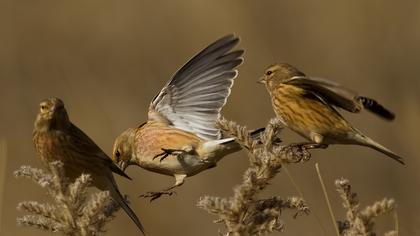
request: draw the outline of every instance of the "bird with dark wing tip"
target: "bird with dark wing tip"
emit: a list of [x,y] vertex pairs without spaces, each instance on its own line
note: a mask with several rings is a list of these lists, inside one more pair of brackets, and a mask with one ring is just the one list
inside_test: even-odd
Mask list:
[[289,128],[309,140],[310,142],[299,145],[305,148],[324,148],[331,144],[352,144],[366,146],[381,152],[400,163],[404,164],[403,158],[384,147],[370,138],[354,127],[342,117],[335,107],[341,108],[348,111],[356,113],[361,111],[364,108],[387,120],[392,120],[395,118],[394,114],[385,108],[376,101],[368,97],[360,96],[356,93],[345,88],[334,82],[323,79],[307,77],[305,74],[289,64],[283,63],[269,66],[265,71],[259,82],[264,84],[270,95],[273,108],[278,118]]
[[[151,102],[148,113],[148,121],[136,128],[130,128],[123,132],[115,141],[113,151],[113,159],[123,170],[130,165],[137,165],[147,170],[175,177],[175,184],[161,191],[149,192],[141,196],[150,197],[152,201],[164,194],[171,195],[172,189],[183,184],[186,177],[195,175],[216,165],[218,161],[226,155],[241,150],[240,145],[234,141],[234,138],[223,137],[221,130],[215,125],[220,116],[220,112],[230,94],[232,85],[238,73],[236,69],[243,61],[242,56],[243,50],[231,50],[239,43],[239,38],[232,35],[228,35],[209,45],[190,60],[181,68],[177,72]],[[255,135],[262,130],[257,130]]]
[[62,161],[66,177],[73,181],[83,173],[90,174],[94,186],[101,190],[110,192],[110,196],[119,204],[133,221],[139,229],[144,235],[144,229],[138,218],[134,212],[130,207],[120,192],[112,173],[113,172],[127,178],[129,178],[126,174],[113,163],[110,157],[106,154],[81,130],[70,121],[68,114],[61,99],[53,97],[45,100],[40,103],[39,111],[34,124],[33,139],[37,152],[43,163],[47,165],[50,161]]

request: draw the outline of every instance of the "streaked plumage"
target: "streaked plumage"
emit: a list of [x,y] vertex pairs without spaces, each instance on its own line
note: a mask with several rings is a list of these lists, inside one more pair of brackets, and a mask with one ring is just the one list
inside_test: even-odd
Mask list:
[[59,98],[50,98],[40,102],[40,109],[34,125],[33,136],[33,141],[40,158],[45,165],[49,162],[58,160],[63,163],[66,177],[73,181],[83,173],[86,173],[91,175],[93,185],[99,189],[105,191],[109,191],[111,196],[124,210],[142,232],[144,233],[144,229],[136,215],[128,205],[124,198],[119,191],[112,172],[130,179],[123,171],[119,169],[105,153],[81,130],[70,121],[67,112],[64,107],[64,103]]
[[162,174],[174,176],[176,180],[175,185],[159,192],[151,192],[147,195],[153,199],[165,194],[170,194],[169,190],[182,184],[186,176],[191,176],[215,166],[218,161],[227,154],[240,150],[239,145],[234,142],[234,138],[224,138],[220,130],[216,126],[216,121],[220,116],[220,112],[225,103],[237,74],[236,67],[242,63],[243,50],[230,51],[240,40],[236,37],[230,35],[217,40],[199,53],[175,73],[173,77],[157,95],[150,104],[147,122],[136,128],[131,128],[122,133],[115,141],[113,152],[113,160],[123,169],[130,165],[137,165],[145,169]]
[[348,121],[347,122],[335,108],[336,107],[355,113],[359,112],[364,108],[385,119],[392,120],[395,118],[394,114],[372,99],[367,97],[361,96],[354,92],[344,88],[337,83],[323,79],[306,77],[303,73],[289,64],[284,63],[273,65],[267,68],[260,82],[264,83],[271,97],[273,108],[276,114],[283,122],[287,127],[313,142],[305,145],[316,147],[325,147],[330,144],[353,144],[367,146],[383,153],[404,165],[403,159],[399,156],[371,139],[355,128]]

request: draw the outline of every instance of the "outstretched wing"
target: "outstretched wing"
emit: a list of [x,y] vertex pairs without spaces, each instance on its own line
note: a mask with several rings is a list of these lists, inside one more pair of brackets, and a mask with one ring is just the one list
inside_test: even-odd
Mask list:
[[163,121],[174,127],[197,134],[200,137],[207,140],[219,139],[221,136],[221,131],[215,126],[216,122],[220,115],[220,111],[225,104],[230,93],[233,82],[237,75],[235,68],[243,62],[242,55],[244,50],[237,50],[230,52],[237,43],[238,45],[239,39],[233,35],[228,35],[211,44],[191,59],[180,69],[175,74],[163,89],[156,95],[149,108],[149,120]]
[[355,92],[350,90],[343,87],[337,83],[325,79],[317,78],[312,78],[300,76],[296,76],[285,82],[285,83],[294,85],[300,87],[304,89],[312,92],[329,104],[333,105],[354,113],[360,112],[364,108],[386,119],[391,120],[395,119],[395,115],[390,111],[385,108],[373,99],[364,96],[360,96]]

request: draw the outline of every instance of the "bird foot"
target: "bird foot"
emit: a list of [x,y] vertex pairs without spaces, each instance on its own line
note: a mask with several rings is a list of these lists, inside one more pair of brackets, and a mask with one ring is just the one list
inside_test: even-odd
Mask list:
[[286,147],[288,148],[287,152],[290,157],[292,157],[291,160],[292,163],[306,162],[306,161],[310,160],[311,156],[311,153],[306,149],[301,146],[290,146]]
[[180,157],[187,152],[183,150],[169,149],[162,148],[161,150],[164,152],[160,153],[153,157],[153,160],[159,157],[160,157],[160,159],[159,161],[161,162],[167,157],[170,155],[174,155]]
[[297,144],[292,144],[288,145],[288,146],[290,153],[297,157],[295,162],[307,161],[310,159],[311,155],[311,153],[307,150],[314,149],[322,148],[323,149],[328,147],[328,145],[327,144],[309,143],[295,143]]
[[167,195],[170,196],[176,193],[175,191],[159,191],[155,192],[151,191],[150,192],[146,192],[146,193],[139,196],[139,197],[146,198],[150,198],[150,202],[151,202],[159,198],[163,195]]
[[207,159],[200,159],[199,162],[203,164],[214,164],[215,165],[214,161]]

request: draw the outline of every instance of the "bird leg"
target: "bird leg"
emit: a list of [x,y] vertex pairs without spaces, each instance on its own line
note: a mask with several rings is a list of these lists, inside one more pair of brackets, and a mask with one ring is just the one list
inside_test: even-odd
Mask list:
[[320,149],[318,148],[324,149],[328,147],[328,144],[315,143],[309,142],[304,143],[293,144],[290,146],[294,146],[300,148],[304,150],[313,149]]
[[298,143],[290,144],[289,147],[299,149],[297,150],[305,151],[311,149],[317,149],[321,148],[324,149],[328,147],[328,144],[324,144],[311,142],[304,142],[302,143]]
[[150,202],[151,202],[159,198],[163,195],[167,195],[170,196],[174,194],[176,192],[172,191],[168,191],[171,189],[176,186],[172,186],[172,187],[165,189],[161,191],[151,191],[144,193],[146,194],[142,194],[138,197],[146,198],[150,198]]
[[173,155],[178,157],[182,157],[183,154],[187,154],[189,152],[185,150],[171,149],[162,148],[161,150],[164,152],[160,153],[153,157],[153,160],[159,157],[160,157],[160,161],[161,163],[164,159],[170,155]]
[[150,198],[150,202],[151,202],[159,198],[163,195],[167,195],[170,196],[177,192],[173,191],[169,191],[183,184],[186,177],[186,175],[184,174],[177,174],[175,175],[174,176],[176,181],[174,185],[164,189],[161,191],[154,191],[146,192],[146,193],[139,196],[140,197],[146,198]]

